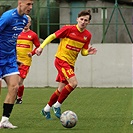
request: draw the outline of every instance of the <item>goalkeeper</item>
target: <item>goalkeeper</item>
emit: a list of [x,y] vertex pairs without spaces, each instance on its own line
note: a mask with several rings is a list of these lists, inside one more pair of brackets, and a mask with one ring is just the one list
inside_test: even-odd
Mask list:
[[51,96],[50,99],[47,104],[42,110],[41,112],[46,118],[47,119],[51,119],[50,110],[52,106],[56,117],[59,118],[60,118],[61,114],[61,106],[64,101],[68,96],[77,86],[78,82],[76,76],[74,72],[74,68],[75,62],[77,58],[80,51],[83,56],[91,55],[96,53],[97,52],[96,48],[91,48],[93,47],[89,46],[92,35],[91,34],[86,28],[89,23],[90,23],[91,17],[90,10],[84,10],[79,13],[77,19],[77,24],[75,25],[70,25],[64,26],[60,29],[58,30],[54,33],[48,36],[36,51],[36,54],[39,56],[42,52],[44,47],[48,44],[53,40],[57,38],[61,38],[60,44],[58,46],[57,53],[56,51],[55,58],[55,66],[58,72],[58,74],[56,78],[56,81],[59,82],[58,88],[55,91]]

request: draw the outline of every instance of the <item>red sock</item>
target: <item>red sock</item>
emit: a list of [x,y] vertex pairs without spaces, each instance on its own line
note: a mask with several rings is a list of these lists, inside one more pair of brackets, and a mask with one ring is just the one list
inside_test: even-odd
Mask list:
[[24,90],[24,85],[23,85],[19,87],[18,92],[17,94],[18,98],[22,98]]
[[68,83],[62,90],[62,91],[58,99],[58,101],[61,105],[63,102],[74,89],[75,88],[71,87]]
[[59,93],[58,88],[51,96],[51,97],[48,103],[50,107],[56,102],[60,94],[60,91]]

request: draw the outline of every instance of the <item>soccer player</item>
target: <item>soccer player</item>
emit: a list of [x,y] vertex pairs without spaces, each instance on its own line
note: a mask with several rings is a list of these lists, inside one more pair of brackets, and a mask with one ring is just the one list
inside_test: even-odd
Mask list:
[[[20,64],[18,66],[20,74],[18,75],[20,76],[19,79],[19,87],[17,95],[17,99],[16,104],[21,104],[22,102],[22,98],[24,90],[24,83],[23,85],[24,80],[26,77],[29,71],[31,64],[32,60],[32,56],[35,55],[35,50],[40,46],[40,42],[38,37],[36,33],[31,30],[30,31],[31,21],[31,17],[27,15],[28,19],[28,24],[24,27],[23,31],[19,34],[17,41],[17,60]],[[34,50],[33,47],[33,46],[35,46]]]
[[55,58],[55,66],[58,72],[58,74],[56,78],[56,81],[59,82],[58,88],[56,90],[51,96],[49,101],[42,111],[41,112],[46,118],[47,119],[51,119],[50,110],[52,106],[56,117],[59,118],[60,118],[61,114],[61,110],[60,108],[62,104],[64,101],[68,96],[76,87],[78,83],[77,80],[76,76],[74,72],[74,68],[75,62],[77,58],[80,51],[83,56],[91,55],[96,53],[97,52],[96,48],[91,48],[93,47],[89,46],[92,35],[91,34],[86,28],[89,23],[90,23],[91,17],[90,10],[84,10],[79,13],[77,19],[77,24],[75,25],[71,25],[63,26],[63,27],[47,37],[36,51],[36,54],[39,56],[42,52],[44,47],[56,38],[61,38],[60,44],[58,46],[57,53],[56,51]]
[[16,42],[18,35],[22,32],[23,28],[27,25],[28,21],[28,19],[26,15],[24,14],[29,14],[32,8],[33,4],[33,0],[18,0],[18,4],[17,8],[12,9],[3,13],[1,17],[0,18],[0,91],[1,89],[1,80],[4,79],[7,85],[8,91],[3,104],[3,112],[2,117],[0,123],[0,128],[16,128],[18,127],[13,125],[9,122],[9,118],[11,114],[14,104],[17,94],[17,92],[19,85],[18,86],[19,80],[19,73],[16,58]]

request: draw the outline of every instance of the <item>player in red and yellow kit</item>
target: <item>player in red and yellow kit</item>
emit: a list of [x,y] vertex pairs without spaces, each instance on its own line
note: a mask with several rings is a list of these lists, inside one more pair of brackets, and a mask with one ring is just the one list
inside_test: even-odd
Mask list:
[[76,87],[78,83],[74,72],[74,68],[75,62],[77,58],[80,51],[83,56],[91,55],[96,53],[98,51],[90,46],[89,46],[92,34],[86,29],[86,27],[89,23],[91,19],[91,17],[90,10],[87,11],[81,11],[78,15],[77,21],[77,25],[71,25],[65,26],[60,29],[54,33],[48,36],[36,51],[36,54],[39,55],[42,53],[44,47],[56,38],[61,38],[60,45],[59,43],[58,49],[55,56],[55,66],[58,72],[58,74],[56,80],[59,84],[58,89],[52,94],[48,103],[41,112],[46,118],[47,119],[51,119],[50,110],[50,109],[53,105],[53,110],[55,114],[56,117],[60,118],[61,114],[61,110],[60,107],[61,105],[68,96]]
[[[40,42],[38,37],[36,33],[31,30],[30,29],[31,24],[31,20],[30,16],[27,15],[28,19],[28,24],[24,27],[23,31],[19,34],[17,41],[17,57],[20,75],[19,80],[19,87],[17,95],[17,99],[16,104],[21,104],[22,102],[22,98],[24,90],[24,83],[23,85],[24,80],[26,77],[29,71],[29,69],[31,65],[32,60],[32,56],[35,55],[35,50],[40,46]],[[35,45],[35,49],[34,47]]]

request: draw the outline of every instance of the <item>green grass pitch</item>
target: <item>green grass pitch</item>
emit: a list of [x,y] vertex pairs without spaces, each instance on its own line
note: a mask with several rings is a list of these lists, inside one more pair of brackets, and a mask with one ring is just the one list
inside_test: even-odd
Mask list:
[[[25,88],[23,99],[23,104],[19,105],[15,105],[12,113],[10,119],[11,123],[19,127],[16,129],[0,129],[0,133],[133,133],[133,125],[130,125],[130,121],[133,119],[132,97],[133,93],[132,92],[132,88],[77,88],[73,91],[62,105],[61,108],[63,113],[66,110],[71,110],[76,113],[78,117],[78,121],[75,127],[71,129],[67,129],[63,127],[58,119],[54,115],[51,109],[51,113],[53,120],[47,120],[39,113],[42,109],[47,103],[51,94],[53,93],[56,88],[52,88]],[[0,112],[0,116],[2,113],[2,105],[7,89],[3,87],[0,99],[0,106],[1,104]]]

